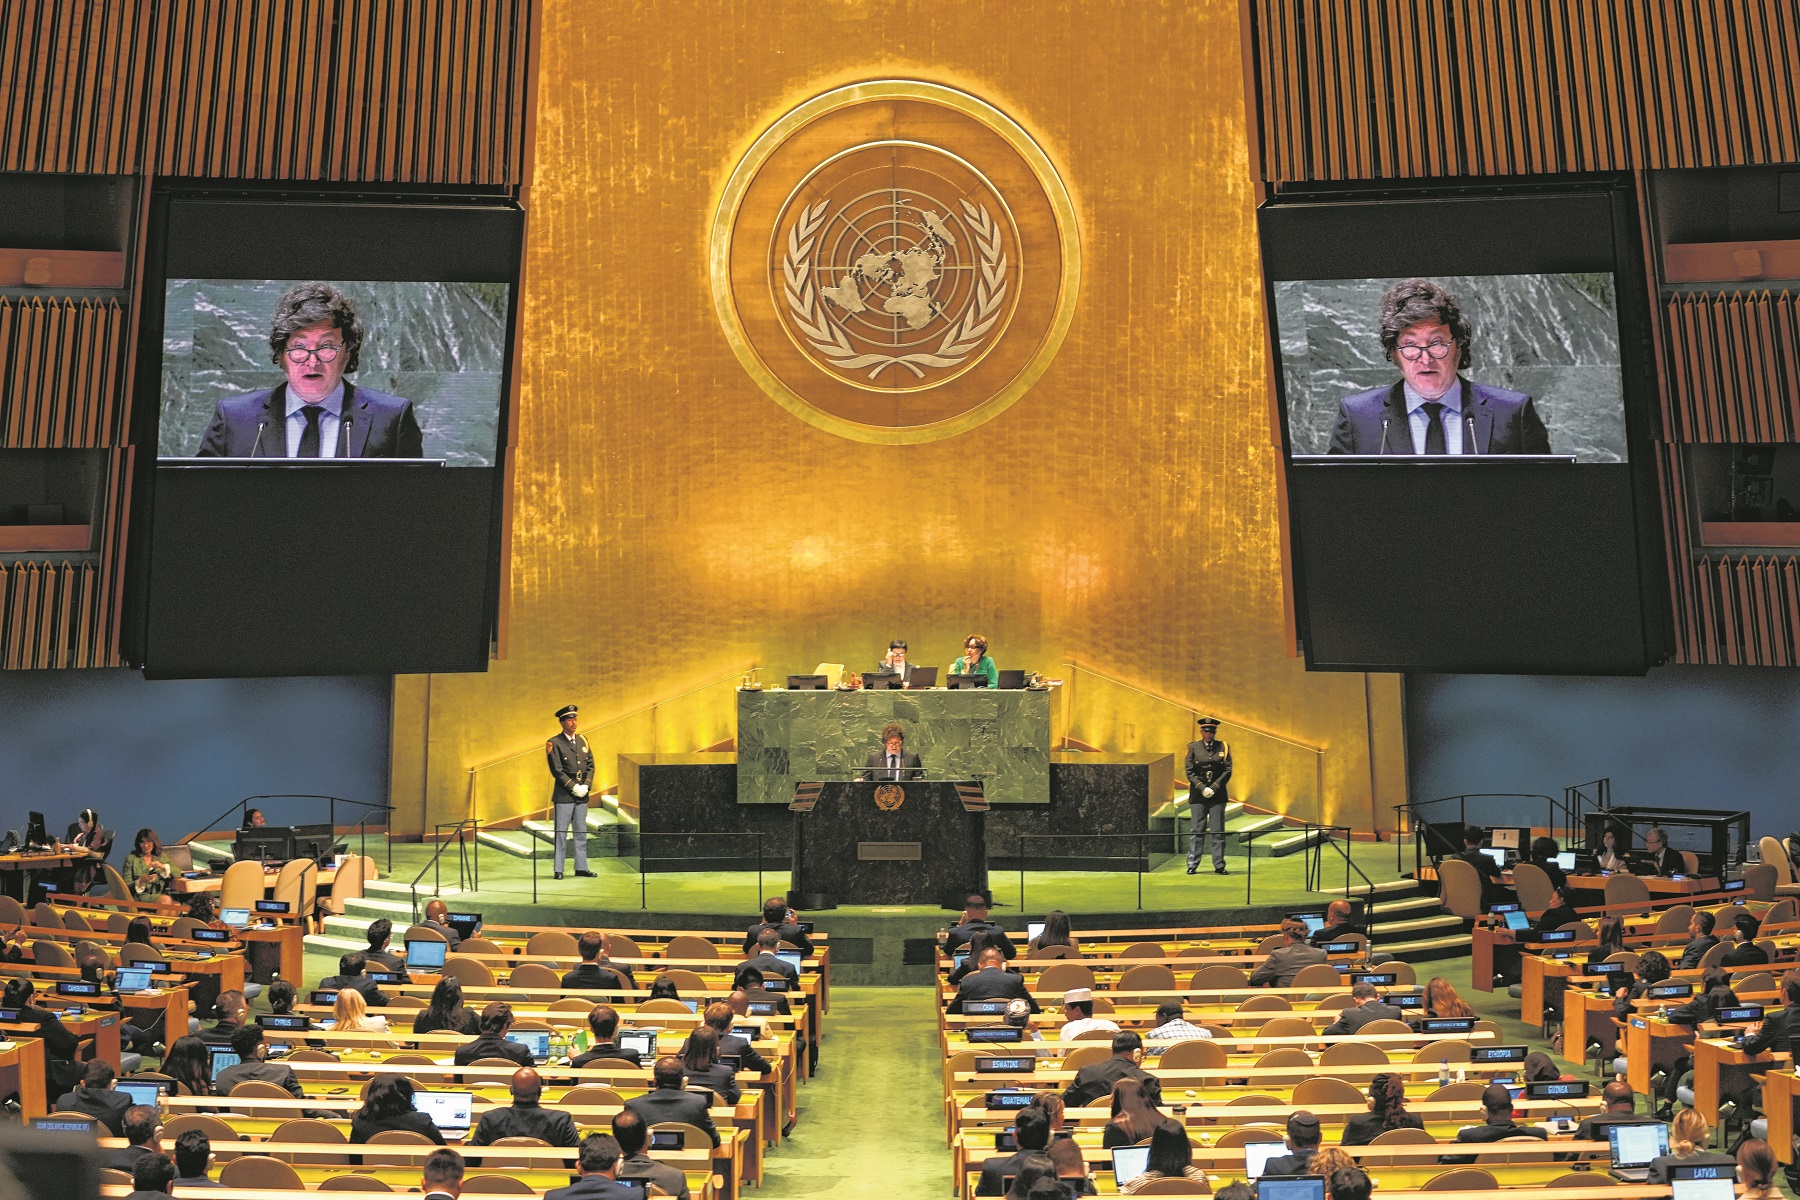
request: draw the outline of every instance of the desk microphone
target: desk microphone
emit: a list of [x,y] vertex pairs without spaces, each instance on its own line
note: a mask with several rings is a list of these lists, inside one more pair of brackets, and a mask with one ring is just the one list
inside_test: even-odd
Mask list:
[[1476,440],[1472,414],[1464,413],[1464,420],[1467,440],[1463,453],[1479,455],[1480,451]]
[[260,447],[260,440],[267,425],[266,418],[259,425],[255,440],[250,457],[253,458],[257,456],[257,452]]
[[1385,454],[1385,447],[1386,439],[1390,423],[1390,418],[1384,416],[1381,431],[1381,437],[1378,449],[1378,454]]

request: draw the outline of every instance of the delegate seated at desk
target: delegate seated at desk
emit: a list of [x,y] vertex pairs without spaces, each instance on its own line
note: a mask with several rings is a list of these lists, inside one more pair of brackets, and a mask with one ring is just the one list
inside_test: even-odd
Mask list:
[[1647,859],[1633,868],[1634,875],[1669,876],[1685,873],[1685,865],[1681,855],[1669,847],[1667,833],[1660,827],[1653,827],[1647,832],[1645,851]]
[[905,750],[903,729],[898,724],[890,723],[883,728],[881,735],[884,749],[869,754],[859,778],[864,781],[885,780],[891,781],[920,779],[924,776],[921,761],[917,754],[908,754]]
[[908,646],[906,640],[896,638],[891,641],[887,652],[871,673],[877,676],[898,676],[903,685],[910,686],[915,668],[907,659]]

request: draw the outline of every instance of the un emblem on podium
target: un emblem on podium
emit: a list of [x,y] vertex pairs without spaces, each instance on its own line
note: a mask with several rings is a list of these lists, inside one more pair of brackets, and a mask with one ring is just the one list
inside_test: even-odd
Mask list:
[[1049,158],[1023,128],[1000,111],[965,92],[917,81],[893,80],[854,85],[812,99],[775,121],[738,163],[723,191],[712,232],[710,269],[715,306],[734,352],[757,383],[782,406],[810,423],[854,440],[889,444],[932,441],[971,429],[1006,409],[1036,382],[1055,355],[1071,321],[1080,279],[1080,244],[1072,202]]
[[898,810],[905,801],[905,790],[899,783],[886,783],[878,786],[874,791],[874,802],[881,811],[890,812]]

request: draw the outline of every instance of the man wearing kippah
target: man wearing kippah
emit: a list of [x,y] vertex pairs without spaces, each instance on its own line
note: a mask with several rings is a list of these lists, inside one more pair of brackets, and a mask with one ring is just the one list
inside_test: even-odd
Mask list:
[[559,709],[555,715],[562,727],[562,733],[546,741],[547,762],[554,780],[553,801],[555,828],[553,867],[555,880],[564,876],[566,835],[573,833],[576,875],[583,877],[596,877],[588,868],[587,847],[587,826],[588,798],[594,775],[594,759],[586,740],[576,733],[578,708],[572,704]]

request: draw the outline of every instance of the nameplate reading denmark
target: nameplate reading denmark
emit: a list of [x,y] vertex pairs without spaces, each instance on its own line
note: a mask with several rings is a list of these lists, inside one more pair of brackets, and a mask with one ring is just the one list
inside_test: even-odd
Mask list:
[[922,842],[858,842],[857,847],[858,859],[862,861],[922,861]]

